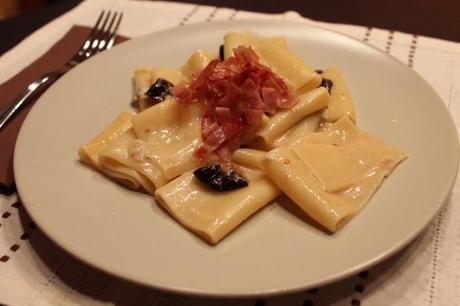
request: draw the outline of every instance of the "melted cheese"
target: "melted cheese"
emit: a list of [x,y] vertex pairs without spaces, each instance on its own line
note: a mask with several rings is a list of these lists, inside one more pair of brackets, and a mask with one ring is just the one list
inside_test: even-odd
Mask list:
[[320,224],[329,230],[334,232],[362,209],[383,180],[394,168],[399,162],[406,158],[406,154],[384,143],[379,139],[355,128],[353,124],[348,117],[343,117],[327,131],[307,135],[301,141],[289,148],[278,148],[268,153],[263,163],[268,174],[282,191],[288,195],[295,203]]
[[241,168],[245,175],[249,181],[249,186],[228,192],[217,192],[205,186],[194,177],[193,172],[187,172],[156,191],[155,194],[158,203],[168,211],[178,222],[210,243],[215,244],[221,240],[246,219],[278,196],[280,191],[263,172],[246,168]]

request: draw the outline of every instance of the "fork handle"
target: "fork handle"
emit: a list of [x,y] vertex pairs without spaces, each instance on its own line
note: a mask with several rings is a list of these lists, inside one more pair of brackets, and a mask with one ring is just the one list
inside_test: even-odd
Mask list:
[[45,74],[38,79],[27,86],[27,87],[0,116],[0,132],[6,124],[13,115],[26,103],[30,101],[32,97],[41,92],[53,83],[60,77],[63,75],[63,71],[56,71]]

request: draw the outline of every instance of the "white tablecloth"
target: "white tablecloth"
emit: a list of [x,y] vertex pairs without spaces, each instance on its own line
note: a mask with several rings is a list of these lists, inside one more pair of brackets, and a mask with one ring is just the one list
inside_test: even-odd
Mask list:
[[[328,286],[287,296],[264,299],[220,300],[173,295],[138,286],[102,273],[73,258],[53,243],[37,229],[18,202],[16,195],[8,196],[0,195],[0,302],[10,305],[70,305],[79,304],[172,305],[400,305],[460,305],[460,181],[457,180],[450,199],[424,233],[407,248],[390,259],[353,277]],[[295,12],[273,15],[236,11],[232,9],[155,1],[147,2],[120,0],[87,0],[71,11],[38,30],[0,58],[0,83],[4,82],[45,52],[44,46],[50,46],[66,33],[74,24],[91,26],[102,9],[112,9],[124,12],[124,19],[119,33],[132,38],[166,28],[209,20],[272,18],[298,21],[319,26],[347,34],[382,49],[414,69],[426,79],[441,96],[452,113],[457,125],[460,125],[460,44],[452,42],[404,33],[372,28],[317,22],[303,18]]]

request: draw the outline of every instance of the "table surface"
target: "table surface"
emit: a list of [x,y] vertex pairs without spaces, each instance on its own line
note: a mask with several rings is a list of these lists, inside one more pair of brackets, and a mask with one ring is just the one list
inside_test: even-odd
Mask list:
[[[457,28],[460,24],[460,0],[405,0],[397,1],[375,0],[351,0],[347,1],[337,0],[317,0],[249,1],[214,0],[182,0],[180,1],[200,4],[236,8],[234,9],[274,13],[283,12],[289,10],[295,10],[305,17],[321,21],[353,24],[394,30],[440,38],[460,42],[460,32]],[[8,39],[0,39],[0,55],[13,47],[25,37],[46,23],[67,11],[83,0],[64,0],[57,3],[27,14],[0,21],[0,37]]]

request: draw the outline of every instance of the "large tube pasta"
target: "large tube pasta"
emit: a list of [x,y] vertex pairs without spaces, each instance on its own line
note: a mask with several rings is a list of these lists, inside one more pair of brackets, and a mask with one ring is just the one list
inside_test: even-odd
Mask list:
[[98,169],[105,174],[113,178],[117,181],[131,189],[139,189],[142,185],[146,191],[150,189],[145,188],[148,184],[143,177],[133,169],[119,163],[112,163],[107,167],[108,162],[106,160],[104,168],[102,160],[102,152],[115,143],[127,133],[132,126],[131,121],[133,114],[129,112],[123,112],[105,129],[89,143],[80,147],[79,152],[80,160],[89,165]]
[[286,194],[306,213],[331,232],[337,231],[344,223],[355,215],[362,209],[384,179],[400,161],[406,158],[406,154],[384,143],[376,137],[356,129],[348,117],[343,117],[327,131],[311,134],[305,137],[298,143],[288,148],[278,148],[269,152],[263,162],[267,173],[282,191]]
[[175,99],[171,98],[167,98],[166,100],[156,105],[145,110],[132,118],[133,129],[137,137],[145,142],[145,156],[159,169],[166,180],[170,180],[189,170],[194,168],[198,165],[197,160],[193,157],[195,151],[201,142],[201,119],[203,115],[203,107],[202,103],[183,104],[179,105]]
[[212,60],[216,58],[217,57],[213,55],[207,51],[202,49],[199,49],[193,53],[187,61],[184,66],[182,66],[180,70],[182,75],[188,79],[190,79],[191,78],[193,74],[197,73],[204,69],[209,63]]
[[150,185],[140,174],[133,169],[128,168],[125,166],[115,161],[109,165],[109,162],[106,162],[107,168],[100,169],[100,171],[113,179],[117,182],[125,186],[130,189],[135,190],[143,189],[147,191],[147,189],[143,187]]
[[349,117],[352,121],[356,122],[356,116],[354,104],[353,99],[344,79],[341,74],[338,68],[334,67],[327,69],[323,72],[322,77],[331,80],[333,85],[331,89],[331,100],[328,106],[323,112],[322,116],[325,120],[330,122],[334,122],[345,116]]
[[178,222],[210,243],[215,244],[227,235],[251,215],[274,199],[280,194],[279,190],[267,176],[263,172],[247,168],[240,168],[249,181],[249,186],[247,187],[227,192],[217,192],[205,186],[194,177],[193,172],[187,172],[157,190],[155,194],[158,203],[168,211]]
[[233,49],[239,46],[253,46],[257,44],[259,40],[267,40],[275,45],[288,50],[288,42],[286,38],[281,36],[269,37],[262,37],[249,32],[233,32],[227,33],[224,37],[224,58],[226,59],[233,55]]
[[311,114],[326,107],[328,105],[330,97],[326,89],[321,87],[303,94],[298,97],[299,101],[292,109],[277,112],[276,114],[270,117],[262,123],[260,128],[256,132],[256,138],[262,139],[263,144],[267,148],[272,148],[275,140],[285,132],[287,131],[299,121]]
[[137,190],[142,189],[152,194],[154,190],[151,185],[147,178],[143,176],[134,169],[130,168],[116,160],[109,159],[105,159],[104,163],[104,167],[101,168],[100,171],[105,174],[112,178],[116,181],[130,189]]
[[144,189],[151,194],[153,194],[154,190],[164,185],[167,181],[163,176],[161,172],[151,161],[146,154],[145,143],[138,139],[136,139],[133,131],[129,130],[114,142],[106,147],[100,154],[100,160],[101,166],[104,170],[108,170],[112,172],[120,172],[119,169],[123,167],[136,171],[138,175],[134,175]]
[[233,161],[244,166],[252,168],[257,169],[263,170],[262,161],[264,158],[266,153],[267,152],[258,150],[246,148],[242,148],[235,150],[231,157]]
[[181,71],[181,70],[176,69],[160,68],[154,68],[150,70],[151,76],[151,82],[152,82],[149,86],[153,84],[154,82],[160,78],[165,79],[170,82],[174,85],[178,84],[181,81],[186,80]]
[[291,145],[296,143],[302,138],[307,135],[316,131],[319,127],[321,114],[317,112],[308,116],[297,123],[293,126],[286,132],[278,137],[273,141],[273,147],[283,147]]
[[277,38],[264,38],[248,32],[240,33],[229,33],[224,36],[224,48],[225,56],[228,57],[233,54],[233,49],[241,45],[247,46],[251,46],[260,57],[261,62],[269,66],[283,78],[288,86],[292,91],[305,92],[319,86],[321,82],[321,78],[314,70],[287,48],[287,43]]
[[287,195],[305,212],[316,221],[327,229],[333,232],[337,230],[337,226],[341,220],[352,214],[353,208],[349,201],[342,201],[339,203],[332,201],[327,193],[322,189],[320,184],[316,181],[311,172],[305,170],[305,166],[292,150],[287,148],[278,148],[269,152],[264,161],[264,165],[267,173],[281,190]]
[[96,168],[100,168],[99,156],[102,151],[111,143],[115,142],[118,138],[131,128],[131,119],[134,114],[130,112],[123,112],[107,127],[92,140],[87,144],[81,146],[79,150],[79,159],[88,165]]

